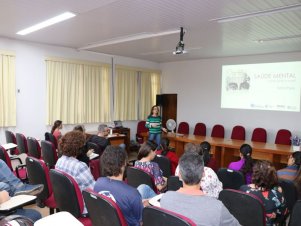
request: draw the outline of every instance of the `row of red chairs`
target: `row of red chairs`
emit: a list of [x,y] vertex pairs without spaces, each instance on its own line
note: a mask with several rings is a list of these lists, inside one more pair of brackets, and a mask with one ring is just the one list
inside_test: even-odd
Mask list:
[[[277,133],[275,140],[275,144],[280,144],[291,145],[291,137],[292,135],[290,131],[286,129],[280,129]],[[258,142],[267,142],[267,131],[263,128],[255,128],[252,133],[251,141]],[[231,134],[231,139],[241,140],[245,140],[246,132],[244,126],[238,125],[233,127]],[[224,138],[225,134],[225,130],[223,125],[217,124],[212,127],[211,137]],[[145,126],[145,121],[139,121],[137,127],[136,141],[143,144],[143,138],[140,134],[149,131]],[[196,123],[194,130],[193,135],[206,136],[206,125],[203,123]],[[186,122],[180,122],[178,128],[177,133],[185,134],[189,134],[189,124]]]

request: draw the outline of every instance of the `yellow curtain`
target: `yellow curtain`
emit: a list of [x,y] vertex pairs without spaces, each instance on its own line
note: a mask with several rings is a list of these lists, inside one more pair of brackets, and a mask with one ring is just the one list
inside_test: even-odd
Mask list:
[[138,72],[134,70],[119,68],[117,68],[115,73],[114,94],[114,120],[138,120]]
[[6,127],[11,126],[16,126],[16,95],[15,74],[15,58],[14,54],[4,53],[0,52],[0,126]]
[[102,66],[94,64],[88,64],[85,62],[75,62],[63,60],[61,61],[57,60],[47,59],[46,62],[47,88],[47,97],[48,107],[47,124],[52,124],[54,120],[61,119],[65,124],[88,123],[106,121],[110,121],[110,107],[107,106],[110,101],[110,84],[109,80],[110,74],[110,70],[106,69]]
[[149,115],[151,107],[156,104],[156,94],[160,94],[161,84],[161,76],[159,73],[145,72],[141,72],[141,77],[140,82],[141,80],[140,93],[140,110],[139,119],[142,120],[146,118]]

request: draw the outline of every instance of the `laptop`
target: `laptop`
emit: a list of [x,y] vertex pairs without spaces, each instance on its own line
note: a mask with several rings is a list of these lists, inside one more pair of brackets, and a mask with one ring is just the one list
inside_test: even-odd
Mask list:
[[123,126],[121,121],[119,120],[115,121],[114,122],[115,128],[122,128]]

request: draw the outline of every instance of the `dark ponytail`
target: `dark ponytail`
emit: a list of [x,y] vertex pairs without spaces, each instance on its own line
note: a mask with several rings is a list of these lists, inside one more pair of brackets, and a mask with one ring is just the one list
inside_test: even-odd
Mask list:
[[253,165],[253,160],[251,156],[252,154],[252,147],[248,144],[243,144],[240,148],[240,153],[242,154],[245,161],[244,165],[243,166],[240,170],[245,176],[248,173],[252,173]]

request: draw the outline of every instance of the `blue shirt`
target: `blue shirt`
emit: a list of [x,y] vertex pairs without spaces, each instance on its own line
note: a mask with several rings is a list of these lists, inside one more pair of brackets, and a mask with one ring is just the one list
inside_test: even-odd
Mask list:
[[128,185],[122,181],[112,179],[105,177],[100,177],[96,182],[94,189],[94,191],[107,196],[115,201],[120,208],[129,226],[140,226],[140,222],[142,221],[142,214],[143,206],[141,197],[138,190]]

